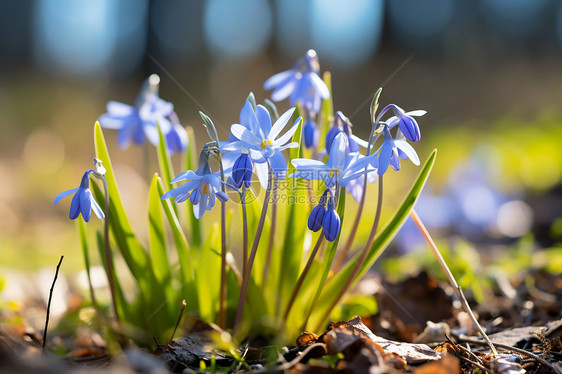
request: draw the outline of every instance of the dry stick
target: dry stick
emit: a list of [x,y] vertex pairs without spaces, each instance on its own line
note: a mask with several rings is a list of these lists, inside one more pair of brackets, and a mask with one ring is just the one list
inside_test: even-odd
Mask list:
[[[507,350],[521,354],[532,358],[538,361],[549,368],[557,374],[561,374],[561,372],[553,365],[544,359],[537,355],[531,352],[518,348],[503,344],[499,343],[494,343],[497,347],[502,349]],[[487,345],[489,343],[478,340],[467,338],[459,338],[459,341],[477,345]]]
[[328,319],[330,313],[351,286],[354,280],[364,263],[375,238],[379,223],[382,209],[383,185],[383,175],[380,174],[378,184],[378,198],[375,216],[366,246],[364,248],[360,258],[359,258],[351,275],[346,282],[320,321],[320,324],[316,328],[316,330],[320,330],[322,326],[321,325],[324,321]]
[[305,267],[302,272],[300,276],[294,289],[284,314],[282,320],[287,321],[288,316],[300,289],[302,286],[310,268],[324,238],[324,234],[322,230],[310,255]]
[[462,290],[456,281],[432,238],[423,223],[414,209],[412,209],[410,214],[422,234],[429,245],[446,275],[451,285],[455,290],[463,306],[463,308],[467,313],[490,348],[494,356],[498,356],[498,353],[491,341],[482,328],[475,317],[464,295]]
[[272,171],[269,169],[268,183],[264,200],[264,204],[262,210],[255,237],[253,241],[252,248],[246,269],[243,276],[239,300],[233,331],[234,330],[235,333],[241,320],[247,292],[251,270],[256,254],[266,218],[272,186]]
[[60,267],[63,260],[64,256],[61,256],[57,266],[56,269],[55,275],[50,289],[47,307],[45,325],[44,331],[43,335],[42,348],[43,353],[45,353],[45,350],[48,326],[50,315],[50,309],[53,291],[54,289],[55,283],[57,279]]
[[184,298],[182,301],[182,304],[178,318],[171,336],[169,340],[169,344],[170,343],[172,342],[176,332],[179,325],[185,309],[186,305],[186,301]]
[[273,246],[275,231],[276,223],[277,203],[277,199],[278,181],[276,178],[274,181],[273,191],[272,210],[272,217],[271,222],[269,239],[268,246],[268,250],[265,264],[263,269],[262,282],[262,287],[265,286],[266,281],[269,270],[270,263],[273,250]]
[[105,199],[104,204],[105,209],[104,230],[104,244],[107,270],[107,274],[115,317],[115,321],[119,322],[119,316],[117,310],[115,291],[114,273],[112,257],[110,248],[109,243],[109,219],[110,215],[109,208],[109,195],[107,182],[105,174],[101,178],[103,183]]
[[314,349],[318,347],[324,347],[325,351],[327,346],[323,343],[315,343],[310,345],[304,350],[296,358],[291,361],[278,366],[273,367],[269,368],[262,368],[257,370],[253,370],[252,373],[265,373],[275,371],[280,371],[278,372],[289,370],[300,362]]

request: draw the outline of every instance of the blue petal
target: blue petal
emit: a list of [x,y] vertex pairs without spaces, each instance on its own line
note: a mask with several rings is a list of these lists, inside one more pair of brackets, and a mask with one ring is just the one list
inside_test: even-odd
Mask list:
[[326,209],[323,205],[319,204],[314,208],[309,216],[308,221],[308,228],[314,232],[316,232],[322,228],[322,225]]
[[262,105],[257,105],[256,112],[257,119],[261,130],[264,137],[267,137],[271,130],[272,126],[271,118],[268,110]]
[[219,191],[216,194],[217,199],[223,203],[229,200],[229,199],[228,195],[225,192]]
[[327,210],[324,216],[322,224],[324,231],[325,238],[329,241],[334,241],[337,237],[339,233],[340,229],[340,219],[338,215],[335,210]]
[[76,188],[62,192],[58,195],[57,196],[54,201],[53,204],[57,204],[61,199],[74,193],[79,190],[79,187]]
[[191,192],[191,197],[190,199],[191,203],[195,205],[200,203],[201,197],[201,193],[199,189],[194,189],[192,193]]
[[310,120],[305,123],[305,124],[303,128],[303,132],[305,147],[307,148],[311,148],[316,146],[318,142],[318,131],[316,123]]
[[405,114],[401,114],[398,125],[400,129],[406,138],[412,142],[416,142],[420,140],[421,136],[418,124],[413,118]]
[[69,218],[71,219],[75,219],[79,216],[80,212],[80,196],[83,190],[79,188],[79,191],[74,195],[72,200],[71,203],[69,214]]
[[[246,101],[240,113],[239,119],[240,123],[239,124],[246,128],[255,134],[258,134],[259,128],[258,120],[255,113],[251,103],[248,101]],[[238,139],[243,140],[239,136]],[[232,134],[235,136],[237,135]]]
[[267,79],[263,85],[265,90],[269,90],[274,88],[283,83],[294,76],[294,70],[288,70],[276,74]]
[[344,165],[347,154],[348,139],[346,135],[341,131],[335,138],[332,144],[331,149],[329,154],[328,165],[331,169],[340,169]]
[[282,82],[278,85],[271,95],[271,99],[274,101],[280,101],[286,98],[291,95],[298,87],[299,80],[294,76],[289,76]]
[[333,126],[327,133],[325,139],[325,147],[328,154],[330,153],[331,147],[336,135],[343,131],[337,126]]
[[198,204],[194,205],[193,204],[193,209],[195,217],[199,220],[203,215],[207,209],[208,201],[208,194],[202,194],[201,198]]
[[80,210],[85,222],[89,222],[89,221],[91,217],[91,192],[87,189],[82,189],[80,192]]
[[327,99],[330,97],[330,93],[328,88],[324,81],[315,73],[311,73],[310,76],[311,81],[314,86],[316,91],[321,98],[323,99]]
[[285,179],[287,168],[287,164],[283,154],[280,152],[275,152],[272,157],[269,158],[270,166],[272,170],[273,173],[277,179]]

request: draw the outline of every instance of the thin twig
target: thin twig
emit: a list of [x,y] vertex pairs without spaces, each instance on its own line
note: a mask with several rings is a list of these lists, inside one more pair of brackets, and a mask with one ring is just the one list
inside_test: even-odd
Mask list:
[[47,334],[48,326],[50,315],[50,309],[53,292],[56,280],[57,280],[58,275],[61,264],[63,260],[64,256],[61,256],[57,266],[54,278],[50,289],[47,307],[46,315],[45,326],[43,334],[42,349],[43,353],[45,353],[45,350],[47,338]]
[[[506,350],[521,354],[532,358],[538,361],[542,364],[546,366],[550,369],[557,374],[562,374],[556,367],[541,357],[533,353],[526,350],[499,343],[494,343],[496,347]],[[486,346],[489,344],[487,342],[463,337],[458,337],[459,341],[477,345]]]
[[270,372],[274,370],[277,371],[283,371],[291,369],[294,366],[299,363],[314,349],[318,347],[326,347],[324,343],[316,343],[309,345],[306,349],[301,352],[301,354],[291,361],[280,365],[269,368],[264,368],[257,370],[253,370],[252,373],[259,373]]
[[456,281],[432,238],[423,223],[414,209],[411,209],[410,215],[413,219],[429,245],[446,275],[451,285],[455,290],[465,310],[482,336],[489,346],[494,356],[498,355],[497,351],[494,346],[494,345],[486,334],[474,315],[467,301],[461,288]]
[[482,365],[463,356],[457,356],[461,359],[479,368],[479,369],[488,373],[492,373],[492,371],[486,368]]
[[354,282],[355,278],[363,266],[375,238],[379,223],[382,209],[383,185],[383,176],[380,174],[378,184],[378,198],[375,216],[368,240],[359,259],[357,261],[352,273],[322,318],[319,325],[317,326],[316,330],[321,330],[321,324],[328,319],[330,313]]
[[179,325],[185,309],[186,305],[186,299],[182,300],[182,304],[178,318],[171,336],[169,340],[169,344],[170,343],[172,342],[176,332]]
[[261,214],[255,237],[253,241],[252,248],[245,271],[243,276],[239,300],[233,330],[236,332],[242,317],[243,310],[245,302],[252,267],[257,251],[259,243],[265,222],[266,219],[270,196],[272,188],[272,175],[273,173],[268,162],[269,171],[268,182]]

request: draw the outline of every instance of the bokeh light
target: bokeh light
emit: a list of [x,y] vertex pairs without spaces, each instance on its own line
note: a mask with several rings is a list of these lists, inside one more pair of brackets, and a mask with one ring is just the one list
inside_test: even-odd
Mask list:
[[144,26],[148,2],[141,0],[98,1],[94,0],[63,0],[56,2],[40,0],[35,4],[34,14],[35,20],[33,34],[34,44],[33,48],[34,56],[38,64],[46,69],[78,75],[92,75],[107,71],[112,62],[117,61],[118,71],[122,73],[129,71],[139,63],[144,51],[143,47],[145,38]]
[[345,67],[352,67],[366,62],[375,52],[380,42],[383,23],[383,2],[379,0],[358,0],[351,3],[344,0],[315,0],[312,4],[310,25],[311,25],[312,46],[322,58]]
[[206,40],[212,53],[219,57],[242,57],[254,54],[264,48],[271,38],[273,28],[272,11],[268,2],[257,0],[232,1],[228,0],[210,0],[205,3],[204,18],[204,28]]

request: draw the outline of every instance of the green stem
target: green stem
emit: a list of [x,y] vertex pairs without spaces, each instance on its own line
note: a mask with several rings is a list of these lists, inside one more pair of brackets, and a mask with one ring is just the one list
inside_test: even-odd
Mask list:
[[273,250],[273,244],[274,240],[276,223],[277,207],[277,200],[278,180],[274,179],[273,191],[272,208],[272,216],[269,237],[267,256],[263,270],[262,279],[262,287],[265,286],[266,280],[269,273],[269,269]]
[[269,200],[272,188],[272,171],[268,163],[269,172],[268,179],[268,183],[260,218],[256,232],[256,235],[253,241],[252,248],[246,269],[243,275],[239,301],[233,330],[236,332],[241,320],[246,297],[252,267],[254,262],[265,221],[269,204]]
[[[369,235],[368,241],[361,254],[352,273],[324,315],[321,320],[322,322],[328,319],[331,312],[339,302],[343,296],[351,286],[364,263],[371,247],[374,241],[378,226],[382,209],[383,185],[383,177],[382,174],[379,178],[378,199],[374,222]],[[322,326],[317,326],[318,331]]]
[[247,189],[244,184],[243,190],[241,196],[242,213],[243,233],[243,255],[242,274],[245,274],[247,265],[248,257],[248,225],[247,220],[246,197]]

